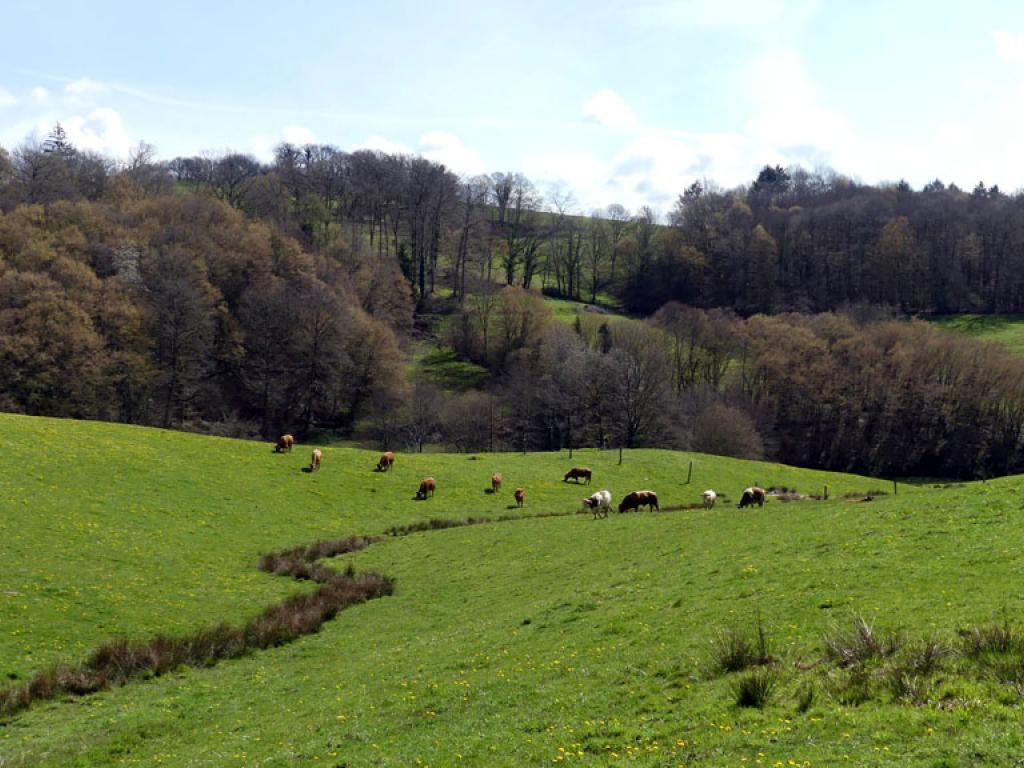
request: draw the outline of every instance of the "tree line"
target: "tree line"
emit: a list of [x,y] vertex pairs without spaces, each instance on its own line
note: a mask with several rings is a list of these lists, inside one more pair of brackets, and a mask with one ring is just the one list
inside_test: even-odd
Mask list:
[[[749,187],[724,191],[702,182],[681,194],[666,226],[650,208],[631,214],[619,205],[583,218],[559,189],[544,196],[523,175],[503,172],[464,180],[425,158],[282,144],[268,165],[238,153],[162,161],[143,143],[122,163],[74,148],[58,126],[45,141],[0,152],[0,410],[104,419],[251,436],[327,430],[418,450],[437,441],[465,451],[659,445],[871,473],[980,476],[1021,470],[1022,363],[1001,352],[892,316],[958,309],[1014,310],[1022,295],[1015,229],[1021,199],[981,185],[970,194],[935,182],[917,193],[904,184],[867,187],[835,174],[766,167]],[[484,371],[482,387],[447,392],[409,362],[423,343],[441,343]],[[643,321],[582,314],[573,327],[553,318],[539,291],[596,302],[617,300]]]
[[555,186],[543,193],[522,174],[510,172],[459,178],[444,166],[421,157],[362,150],[347,152],[328,144],[279,146],[269,164],[237,152],[157,161],[154,148],[141,143],[123,164],[73,147],[58,125],[46,141],[0,152],[0,208],[62,200],[97,200],[127,186],[150,196],[185,190],[207,194],[295,239],[305,250],[329,256],[344,252],[365,262],[367,271],[394,262],[409,282],[417,309],[426,310],[439,293],[462,302],[481,285],[518,285],[577,300],[619,302],[632,314],[650,315],[669,300],[704,307],[731,307],[745,315],[761,312],[836,310],[852,303],[884,304],[904,313],[1024,312],[1024,197],[979,182],[970,192],[936,180],[915,191],[905,182],[868,186],[834,172],[765,166],[750,184],[726,191],[709,182],[696,182],[680,194],[664,224],[650,207],[631,212],[616,204],[584,216],[570,194]]

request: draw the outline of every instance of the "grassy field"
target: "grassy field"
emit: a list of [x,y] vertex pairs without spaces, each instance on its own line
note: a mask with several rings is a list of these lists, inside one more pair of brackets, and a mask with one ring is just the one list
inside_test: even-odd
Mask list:
[[1024,355],[1024,315],[985,315],[962,314],[956,315],[937,316],[931,320],[942,327],[980,340],[995,342],[1016,353]]
[[591,306],[589,303],[544,296],[544,301],[552,310],[554,316],[560,321],[571,324],[575,322],[577,316],[583,314],[592,314],[596,317],[603,317],[607,319],[618,317],[620,313],[610,304],[610,297],[603,294],[599,296],[600,306],[607,312],[587,312],[586,307]]
[[[375,453],[328,447],[321,473],[302,473],[308,451],[275,456],[268,445],[101,424],[0,416],[0,673],[14,681],[59,658],[77,657],[105,638],[187,632],[222,620],[239,623],[284,596],[310,587],[256,571],[258,554],[322,537],[374,532],[431,518],[572,512],[585,490],[560,481],[573,463],[594,467],[596,489],[655,488],[664,508],[693,504],[706,486],[732,498],[715,509],[617,515],[596,522],[589,515],[517,520],[391,538],[330,562],[394,576],[396,595],[347,609],[314,636],[206,669],[190,669],[86,697],[41,704],[0,725],[0,765],[351,766],[584,764],[589,765],[1007,765],[1024,749],[1019,723],[1022,688],[945,653],[938,672],[917,679],[929,695],[903,701],[881,661],[866,664],[867,680],[822,658],[824,639],[862,615],[878,628],[901,629],[909,640],[932,636],[956,646],[956,629],[1021,614],[1024,528],[1019,521],[1018,478],[947,487],[901,485],[899,495],[860,501],[864,492],[892,487],[872,479],[667,451],[628,451],[620,468],[615,453],[464,455],[399,455],[393,474],[372,473]],[[715,640],[726,626],[750,633],[759,615],[770,638],[777,686],[764,709],[738,707],[734,688],[747,672],[714,672]],[[828,484],[830,501],[769,502],[763,510],[735,510],[740,489],[754,482],[816,493]],[[417,503],[412,494],[425,473],[438,479],[437,497]],[[497,496],[483,492],[492,471],[503,471],[507,488]],[[525,510],[515,510],[510,491],[519,484],[528,490]]]

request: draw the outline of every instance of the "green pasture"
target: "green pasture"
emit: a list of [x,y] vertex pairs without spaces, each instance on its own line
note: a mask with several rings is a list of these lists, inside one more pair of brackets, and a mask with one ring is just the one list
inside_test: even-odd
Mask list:
[[[0,415],[0,674],[16,682],[53,660],[78,657],[109,636],[183,633],[224,620],[236,623],[305,586],[255,570],[258,554],[324,537],[373,532],[434,517],[522,515],[573,511],[589,490],[652,488],[668,512],[516,520],[392,537],[333,564],[380,571],[396,578],[396,595],[346,610],[314,636],[207,669],[189,669],[91,696],[43,703],[0,724],[0,766],[208,766],[839,765],[1007,765],[1024,750],[1020,689],[950,666],[928,682],[934,691],[926,703],[898,702],[884,690],[858,705],[843,702],[822,659],[823,637],[862,615],[876,627],[955,643],[957,628],[1021,616],[1024,530],[1020,521],[1019,478],[945,487],[900,485],[898,497],[886,481],[708,456],[657,451],[599,452],[494,455],[399,454],[393,473],[373,473],[376,453],[328,446],[320,473],[303,473],[309,450],[275,456],[270,445],[103,424]],[[758,615],[768,631],[778,672],[778,687],[762,710],[737,707],[733,687],[742,674],[711,671],[713,641],[723,627],[752,628]],[[763,509],[736,510],[739,492],[752,483],[831,495],[829,501],[769,501]],[[591,489],[561,482],[565,469],[582,463],[595,471]],[[433,500],[413,501],[418,480],[428,473],[439,481]],[[721,494],[715,510],[685,509],[709,486]],[[496,496],[485,492],[492,471],[502,471],[506,487]],[[526,487],[526,508],[514,509],[512,489]],[[864,502],[874,489],[891,492]]]
[[976,339],[998,343],[1013,352],[1024,355],[1024,315],[990,315],[960,314],[933,317],[932,321],[941,327]]

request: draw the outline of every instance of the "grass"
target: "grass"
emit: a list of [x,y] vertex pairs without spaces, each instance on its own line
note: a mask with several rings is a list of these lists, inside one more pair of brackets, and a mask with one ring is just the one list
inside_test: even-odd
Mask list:
[[1018,354],[1024,355],[1024,315],[1000,314],[986,315],[961,314],[938,316],[931,319],[942,328],[981,340],[995,342]]
[[[948,657],[958,633],[987,660],[998,654],[1022,613],[1018,479],[944,488],[900,486],[900,493],[860,505],[841,497],[879,487],[878,480],[665,451],[629,451],[621,468],[614,453],[499,455],[399,454],[393,473],[373,473],[377,453],[328,447],[320,473],[303,474],[308,451],[273,456],[270,445],[100,424],[0,416],[0,672],[21,682],[50,663],[78,658],[114,636],[136,640],[246,622],[295,593],[312,594],[317,584],[273,577],[256,569],[262,554],[289,552],[305,562],[337,550],[309,543],[424,523],[424,527],[318,563],[328,569],[374,571],[394,579],[395,595],[348,608],[311,635],[202,669],[188,668],[86,697],[40,704],[0,726],[0,765],[302,766],[307,765],[741,764],[1006,765],[1024,748],[1016,717],[1021,698],[1016,650],[976,675],[966,653]],[[697,502],[707,486],[734,498],[750,483],[812,492],[828,483],[831,501],[768,502],[763,510],[716,509],[592,517],[572,515],[445,528],[428,521],[573,512],[586,490],[560,481],[565,468],[580,462],[595,468],[595,488],[653,488],[669,508]],[[763,668],[708,677],[701,673],[720,626],[751,627],[754,614],[762,616],[775,662],[761,706],[740,706],[740,680]],[[908,640],[898,652],[846,668],[825,662],[825,636],[881,648],[894,633]],[[509,493],[485,494],[493,471],[528,490],[526,509],[518,511]],[[438,478],[438,494],[428,502],[411,499],[424,474]],[[939,638],[944,644],[925,649],[922,638]],[[853,625],[861,616],[871,639]],[[694,482],[684,482],[692,458]]]
[[567,324],[573,324],[579,314],[589,314],[606,319],[612,319],[621,316],[621,310],[617,309],[609,296],[600,293],[598,304],[606,312],[597,312],[587,311],[586,307],[593,306],[588,302],[544,296],[545,303],[550,307],[555,318]]
[[484,367],[471,362],[459,359],[453,350],[446,348],[440,349],[432,345],[428,347],[423,343],[415,358],[416,372],[441,389],[449,391],[462,392],[472,389],[483,389],[490,379],[490,372]]

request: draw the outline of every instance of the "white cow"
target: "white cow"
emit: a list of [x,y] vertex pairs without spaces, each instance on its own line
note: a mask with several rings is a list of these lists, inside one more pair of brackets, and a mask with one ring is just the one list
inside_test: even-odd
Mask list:
[[714,507],[717,497],[717,493],[713,490],[709,489],[704,491],[702,495],[703,499],[703,505],[704,509],[711,509]]
[[612,504],[612,496],[609,490],[601,490],[584,499],[583,502],[584,506],[588,507],[594,512],[594,519],[601,517],[607,517]]

